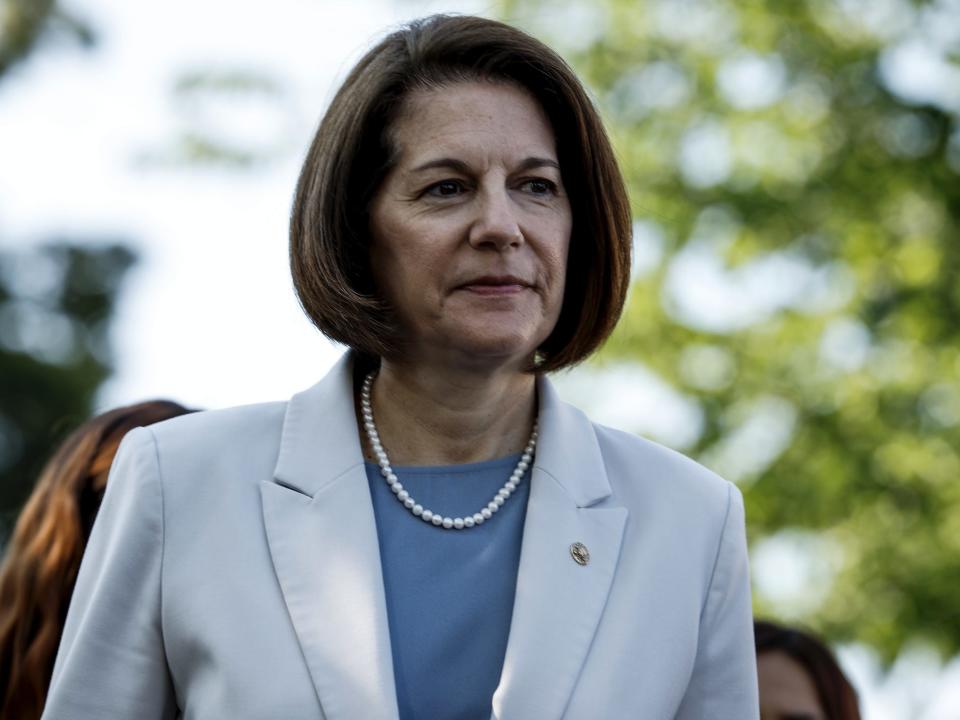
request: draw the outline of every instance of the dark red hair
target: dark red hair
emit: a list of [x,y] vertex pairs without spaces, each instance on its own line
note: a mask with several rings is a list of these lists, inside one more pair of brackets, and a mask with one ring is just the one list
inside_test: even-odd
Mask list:
[[121,440],[132,428],[148,425],[187,413],[187,409],[176,403],[167,401],[151,401],[116,409],[93,418],[76,429],[62,444],[46,465],[16,524],[0,570],[0,720],[38,720],[41,716],[66,615],[83,552],[106,486],[110,467]]
[[782,652],[802,666],[813,682],[822,708],[828,720],[861,720],[856,692],[844,674],[831,651],[814,635],[795,628],[785,627],[769,621],[758,620],[754,622],[755,644],[758,657],[765,652]]

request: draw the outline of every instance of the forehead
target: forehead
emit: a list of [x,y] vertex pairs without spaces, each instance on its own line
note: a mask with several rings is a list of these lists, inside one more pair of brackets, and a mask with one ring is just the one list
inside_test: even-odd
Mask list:
[[488,159],[535,155],[556,158],[555,138],[550,122],[538,101],[525,89],[509,83],[486,81],[471,81],[448,84],[435,88],[414,90],[405,99],[400,114],[391,127],[391,134],[399,154],[399,165],[422,159],[425,155],[454,153]]

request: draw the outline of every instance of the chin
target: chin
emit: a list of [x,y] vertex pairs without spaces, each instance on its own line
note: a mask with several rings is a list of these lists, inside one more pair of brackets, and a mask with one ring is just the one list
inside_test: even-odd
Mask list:
[[476,359],[479,363],[487,362],[497,364],[506,364],[515,363],[522,366],[526,366],[545,337],[516,333],[505,333],[504,332],[477,334],[450,340],[447,347],[456,348],[460,355]]
[[[418,344],[430,355],[447,358],[451,362],[473,366],[513,366],[526,369],[535,353],[552,331],[554,323],[544,322],[539,318],[534,322],[516,322],[517,318],[495,317],[482,318],[475,315],[465,320],[461,315],[459,323],[448,317],[430,327],[423,327],[413,344],[414,352]],[[510,318],[515,322],[504,322]]]

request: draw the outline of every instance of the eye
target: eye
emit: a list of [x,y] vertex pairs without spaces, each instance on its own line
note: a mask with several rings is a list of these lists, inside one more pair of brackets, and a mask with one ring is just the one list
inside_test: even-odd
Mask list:
[[550,180],[543,178],[533,178],[524,181],[520,187],[535,195],[552,195],[557,194],[558,189],[557,184]]
[[453,197],[463,192],[464,188],[463,184],[459,181],[455,180],[445,180],[432,184],[426,189],[424,194],[436,197]]

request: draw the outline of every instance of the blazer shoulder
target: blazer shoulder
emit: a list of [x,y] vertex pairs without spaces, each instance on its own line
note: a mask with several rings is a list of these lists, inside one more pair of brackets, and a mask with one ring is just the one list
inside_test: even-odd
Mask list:
[[201,477],[208,483],[226,483],[234,486],[238,479],[272,475],[272,470],[279,452],[287,402],[271,402],[192,413],[151,425],[145,428],[154,438],[160,475],[165,488],[172,490],[182,485],[189,488]]
[[252,437],[261,438],[266,434],[274,433],[278,435],[282,427],[287,401],[279,401],[238,406],[222,409],[198,411],[160,422],[149,426],[159,446],[163,448],[197,445],[208,447],[217,447],[225,444],[234,445],[242,443]]
[[594,423],[593,425],[604,461],[615,495],[629,495],[638,490],[672,499],[681,499],[685,502],[694,502],[698,498],[712,506],[720,505],[724,508],[731,492],[737,490],[734,485],[694,460],[681,453],[650,440],[630,433]]

